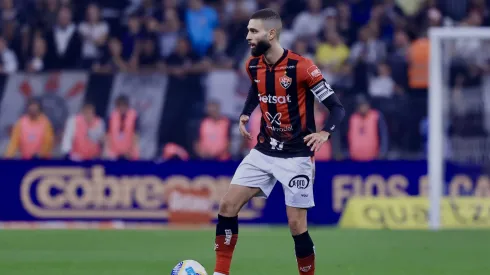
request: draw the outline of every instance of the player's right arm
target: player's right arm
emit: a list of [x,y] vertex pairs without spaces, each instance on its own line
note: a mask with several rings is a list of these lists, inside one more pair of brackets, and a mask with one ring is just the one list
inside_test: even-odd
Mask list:
[[245,126],[248,122],[250,118],[250,116],[255,109],[259,103],[258,94],[258,89],[256,83],[253,82],[249,68],[250,58],[246,63],[246,70],[252,83],[247,96],[242,112],[240,116],[240,126],[239,124],[241,134],[248,139],[252,139],[252,138],[249,132],[247,131]]

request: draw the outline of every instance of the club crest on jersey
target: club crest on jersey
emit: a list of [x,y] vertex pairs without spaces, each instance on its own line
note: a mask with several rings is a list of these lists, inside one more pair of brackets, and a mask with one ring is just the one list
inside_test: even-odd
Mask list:
[[286,75],[285,75],[281,77],[280,76],[279,81],[280,83],[283,88],[285,89],[289,88],[292,82],[292,78],[291,78]]

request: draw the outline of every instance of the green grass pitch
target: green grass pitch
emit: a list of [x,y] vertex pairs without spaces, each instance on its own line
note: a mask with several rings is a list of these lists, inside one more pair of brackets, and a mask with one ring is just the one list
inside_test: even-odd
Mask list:
[[[169,274],[174,265],[184,259],[195,259],[203,264],[211,275],[214,262],[214,230],[179,231],[175,230],[148,230],[134,231],[124,230],[90,231],[76,230],[0,231],[0,275],[156,275]],[[381,230],[377,231],[345,230],[326,228],[317,228],[309,230],[316,245],[317,275],[490,275],[490,231],[443,231],[439,232],[419,231],[397,231]],[[287,228],[241,228],[232,266],[231,275],[298,275],[292,239]]]

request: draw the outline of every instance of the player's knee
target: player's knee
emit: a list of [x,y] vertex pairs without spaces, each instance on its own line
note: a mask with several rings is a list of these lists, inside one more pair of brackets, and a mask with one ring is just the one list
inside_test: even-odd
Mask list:
[[293,236],[294,235],[298,235],[303,233],[307,231],[307,224],[305,220],[303,218],[299,217],[292,217],[294,218],[289,218],[288,222],[290,230]]
[[220,203],[219,210],[219,214],[224,216],[231,217],[238,215],[238,213],[240,209],[240,203],[237,202],[227,198],[228,197],[224,197],[221,201]]

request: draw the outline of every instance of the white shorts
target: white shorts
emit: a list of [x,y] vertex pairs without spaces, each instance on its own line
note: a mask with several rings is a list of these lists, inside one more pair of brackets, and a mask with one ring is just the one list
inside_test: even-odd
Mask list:
[[256,187],[262,190],[257,196],[267,198],[272,191],[277,181],[282,183],[285,196],[285,202],[287,206],[299,208],[310,208],[315,206],[314,200],[313,189],[315,170],[314,160],[310,157],[279,158],[266,155],[253,148],[248,155],[243,159],[236,171],[231,182],[233,184],[250,187]]

